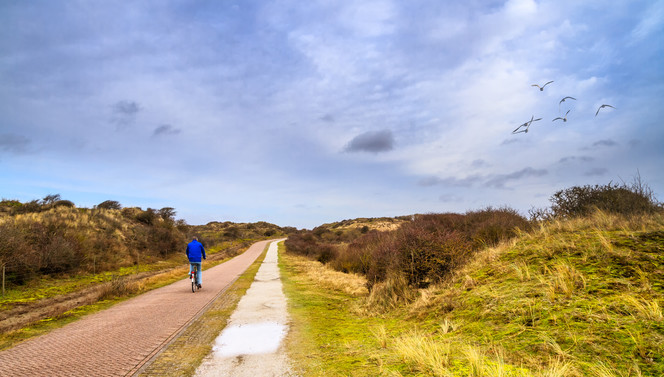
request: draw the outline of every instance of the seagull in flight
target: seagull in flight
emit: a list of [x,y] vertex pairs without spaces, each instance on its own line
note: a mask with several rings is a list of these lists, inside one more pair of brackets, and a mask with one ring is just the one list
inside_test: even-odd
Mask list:
[[[512,132],[513,134],[520,133],[527,133],[530,126],[532,122],[541,120],[543,118],[534,119],[534,116],[532,116],[530,121],[527,122],[523,124],[518,127]],[[523,130],[519,130],[523,127],[525,128]]]
[[567,97],[562,98],[559,103],[559,112],[560,110],[560,105],[564,102],[565,102],[566,99],[569,99],[576,100],[576,98],[569,96],[565,96]]
[[569,96],[568,96],[564,97],[564,98],[560,100],[559,105],[563,103],[563,101],[564,103],[566,99],[569,99],[576,100],[576,98]]
[[540,91],[543,91],[545,86],[547,86],[549,84],[554,82],[555,81],[550,81],[544,84],[544,85],[540,87],[538,84],[533,84],[530,86],[534,86],[538,87]]
[[598,109],[595,116],[597,116],[600,110],[605,107],[610,107],[614,109],[616,108],[612,106],[607,104],[602,104]]
[[559,119],[564,121],[562,122],[566,122],[567,120],[567,116],[570,111],[571,110],[568,110],[565,115],[564,117],[558,117],[552,120],[553,121],[558,120],[559,120]]

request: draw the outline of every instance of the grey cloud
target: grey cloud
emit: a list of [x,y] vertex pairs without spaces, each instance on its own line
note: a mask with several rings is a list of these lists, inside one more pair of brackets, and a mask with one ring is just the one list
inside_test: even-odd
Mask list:
[[521,142],[521,140],[516,138],[510,138],[512,139],[507,139],[502,142],[501,145],[507,145]]
[[11,134],[0,134],[0,150],[2,151],[20,154],[26,152],[30,141],[29,139],[21,135]]
[[537,177],[542,176],[548,174],[548,171],[544,169],[535,169],[531,167],[528,167],[521,170],[511,173],[507,174],[497,175],[492,178],[485,183],[485,186],[495,188],[504,188],[505,184],[510,181],[513,181],[528,177]]
[[471,165],[472,167],[477,168],[489,166],[491,165],[485,161],[481,159],[478,159],[473,161],[472,160]]
[[637,139],[633,139],[629,141],[629,144],[630,148],[635,148],[641,145],[642,143],[642,141]]
[[113,107],[113,111],[117,114],[129,116],[133,116],[140,111],[140,106],[136,102],[130,101],[118,101]]
[[350,152],[370,152],[374,153],[391,151],[394,147],[394,139],[391,130],[382,130],[380,131],[372,131],[366,132],[357,136],[350,141],[345,148],[345,151]]
[[592,168],[584,173],[585,176],[590,176],[588,177],[597,176],[602,176],[608,173],[608,170],[605,168]]
[[111,122],[115,124],[119,127],[126,126],[133,123],[137,115],[141,109],[140,105],[136,102],[132,101],[123,100],[116,103],[112,106],[112,115]]
[[447,203],[460,201],[461,199],[460,197],[452,194],[443,194],[439,196],[439,200],[442,202],[443,202]]
[[326,122],[330,123],[335,122],[335,117],[331,114],[328,113],[321,117],[319,119],[325,122]]
[[605,139],[607,140],[600,140],[592,144],[593,147],[605,147],[603,146],[610,147],[616,146],[619,144],[615,141],[610,139]]
[[164,124],[156,128],[153,133],[153,136],[158,137],[156,136],[167,135],[174,135],[178,134],[182,131],[181,130],[172,126],[168,124]]
[[559,163],[564,163],[579,162],[577,161],[584,162],[591,162],[595,159],[589,156],[569,156],[563,158],[559,160]]
[[475,175],[464,178],[447,177],[447,178],[432,177],[428,177],[421,179],[418,183],[418,185],[423,186],[431,186],[438,185],[450,187],[469,187],[473,185],[473,184],[482,180],[482,177]]

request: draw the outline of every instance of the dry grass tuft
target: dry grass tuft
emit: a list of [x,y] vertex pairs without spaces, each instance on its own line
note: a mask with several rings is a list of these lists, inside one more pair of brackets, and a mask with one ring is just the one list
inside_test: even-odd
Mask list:
[[383,324],[370,328],[370,332],[373,334],[376,339],[380,347],[384,349],[387,348],[388,340],[389,339],[386,328]]
[[568,362],[566,363],[560,360],[556,360],[544,370],[536,375],[538,377],[565,377],[576,376],[578,375],[574,369],[573,370],[572,364]]
[[525,261],[521,260],[511,264],[512,269],[514,270],[518,278],[521,282],[527,281],[531,279],[530,269],[529,268]]
[[394,346],[395,351],[405,362],[414,364],[417,369],[424,373],[429,373],[434,376],[453,376],[447,367],[450,360],[450,344],[438,342],[418,332],[413,332],[409,334],[395,339]]
[[401,275],[397,275],[387,279],[386,281],[375,284],[366,301],[366,307],[367,313],[382,313],[414,302],[418,295],[417,291],[410,289],[407,280]]
[[141,290],[141,283],[134,281],[130,281],[127,277],[121,276],[119,277],[114,277],[110,282],[106,283],[102,289],[100,296],[101,300],[120,297],[126,297],[131,295]]
[[440,324],[440,329],[443,334],[447,334],[457,329],[457,325],[447,318],[445,318]]
[[319,284],[320,286],[344,292],[352,296],[365,296],[369,293],[366,287],[366,279],[360,275],[351,273],[345,273],[328,268],[320,262],[312,262],[309,260],[301,257],[294,259],[294,263],[306,274],[307,278]]
[[626,302],[632,310],[630,310],[632,316],[644,319],[648,321],[660,322],[664,320],[664,316],[657,300],[655,299],[648,300],[643,298],[637,297],[632,294],[622,294],[622,301]]
[[548,281],[546,283],[546,296],[553,302],[556,298],[558,293],[562,294],[566,298],[570,298],[579,289],[586,289],[586,280],[582,273],[581,273],[570,264],[566,262],[559,262],[550,270],[545,267],[545,271],[549,273]]

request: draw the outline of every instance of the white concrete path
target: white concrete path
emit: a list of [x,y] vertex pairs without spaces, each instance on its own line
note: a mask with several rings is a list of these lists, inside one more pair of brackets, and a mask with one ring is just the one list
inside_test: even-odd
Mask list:
[[218,376],[248,377],[293,376],[282,342],[288,330],[288,316],[285,296],[283,292],[278,265],[277,244],[280,240],[270,243],[266,256],[255,277],[254,281],[244,296],[240,300],[236,309],[229,319],[229,323],[216,340],[212,352],[204,358],[195,375],[199,377]]

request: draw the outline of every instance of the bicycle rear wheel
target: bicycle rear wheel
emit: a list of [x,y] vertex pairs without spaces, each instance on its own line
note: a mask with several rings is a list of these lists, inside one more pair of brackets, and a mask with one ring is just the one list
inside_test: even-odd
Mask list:
[[196,286],[195,278],[195,274],[191,274],[191,283],[192,291],[194,294],[197,287]]

